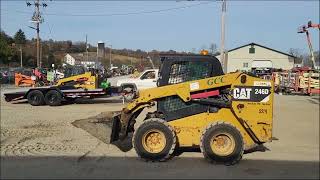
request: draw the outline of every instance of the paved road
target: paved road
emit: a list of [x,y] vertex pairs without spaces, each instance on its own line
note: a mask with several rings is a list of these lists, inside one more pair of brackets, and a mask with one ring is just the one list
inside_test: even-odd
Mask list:
[[[122,152],[112,145],[106,145],[81,129],[73,127],[70,123],[77,119],[85,118],[99,114],[100,112],[120,110],[123,106],[118,98],[111,99],[89,100],[82,101],[75,104],[58,107],[33,107],[25,103],[12,104],[1,101],[1,178],[184,178],[246,178],[250,179],[263,178],[312,178],[319,179],[319,97],[295,96],[282,96],[276,95],[274,107],[274,127],[273,135],[279,139],[265,145],[270,151],[245,154],[241,162],[234,166],[213,165],[206,162],[200,152],[186,152],[165,163],[147,163],[140,160],[133,150]],[[140,121],[144,117],[139,117]]]

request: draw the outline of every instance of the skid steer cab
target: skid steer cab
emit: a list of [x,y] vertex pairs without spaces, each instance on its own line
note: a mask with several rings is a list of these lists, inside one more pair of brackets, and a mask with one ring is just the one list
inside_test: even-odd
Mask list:
[[[158,87],[139,91],[138,95],[119,112],[114,115],[108,125],[112,130],[110,136],[110,142],[115,144],[126,140],[133,133],[132,144],[136,152],[141,158],[152,161],[164,161],[173,156],[175,150],[180,147],[200,147],[204,157],[211,162],[220,163],[231,165],[240,161],[245,150],[250,149],[272,140],[273,102],[273,82],[238,72],[224,74],[219,60],[211,56],[190,56],[166,55],[161,58],[161,65],[159,73]],[[135,121],[145,107],[156,106],[156,111],[148,113],[143,122],[138,128],[134,128]]]

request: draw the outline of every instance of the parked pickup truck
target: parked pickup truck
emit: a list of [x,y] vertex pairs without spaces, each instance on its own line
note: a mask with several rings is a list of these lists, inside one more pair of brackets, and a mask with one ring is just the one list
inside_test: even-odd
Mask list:
[[116,84],[117,87],[122,87],[123,91],[128,95],[124,95],[124,96],[126,100],[130,100],[133,98],[134,98],[135,93],[131,93],[133,92],[137,92],[138,90],[150,88],[157,87],[158,73],[158,69],[149,69],[144,71],[136,78],[129,78],[119,79]]

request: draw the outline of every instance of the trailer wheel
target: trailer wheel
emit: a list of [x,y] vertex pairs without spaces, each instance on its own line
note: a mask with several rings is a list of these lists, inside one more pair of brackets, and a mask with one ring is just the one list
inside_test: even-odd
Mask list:
[[28,93],[27,97],[28,103],[34,106],[38,106],[46,104],[45,103],[44,96],[42,92],[38,90],[32,90],[32,91]]
[[61,105],[62,100],[62,96],[58,91],[54,90],[51,90],[47,92],[45,96],[45,103],[48,105],[53,106],[57,106]]
[[237,163],[241,160],[244,150],[244,144],[242,136],[237,128],[228,123],[224,122],[218,122],[208,126],[204,131],[201,138],[200,143],[200,147],[203,154],[206,159],[212,163],[222,163],[226,165],[233,165]]

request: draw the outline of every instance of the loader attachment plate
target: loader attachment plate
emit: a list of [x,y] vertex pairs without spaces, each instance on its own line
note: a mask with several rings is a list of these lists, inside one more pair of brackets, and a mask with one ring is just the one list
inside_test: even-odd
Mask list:
[[121,111],[116,111],[112,112],[103,112],[95,116],[84,119],[77,120],[71,123],[74,127],[80,128],[84,130],[90,134],[103,142],[107,144],[111,144],[115,145],[121,150],[125,152],[131,150],[132,146],[131,140],[132,136],[128,135],[128,137],[124,140],[119,141],[118,139],[120,127],[120,115]]

